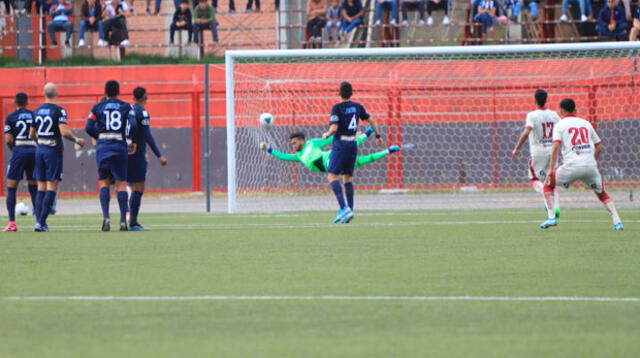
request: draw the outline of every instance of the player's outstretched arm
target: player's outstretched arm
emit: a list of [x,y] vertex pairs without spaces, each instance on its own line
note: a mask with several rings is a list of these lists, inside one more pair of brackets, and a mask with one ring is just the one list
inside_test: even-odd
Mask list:
[[84,146],[85,142],[84,139],[75,136],[70,129],[67,124],[60,123],[59,126],[60,132],[62,136],[64,138],[77,144],[81,147]]
[[270,147],[266,142],[262,142],[261,144],[260,142],[260,149],[270,154],[271,154],[278,159],[285,161],[297,162],[301,162],[300,161],[299,157],[295,154],[284,153],[276,150]]
[[315,138],[309,139],[309,142],[312,142],[319,148],[325,147],[333,142],[334,136],[332,135],[326,138]]

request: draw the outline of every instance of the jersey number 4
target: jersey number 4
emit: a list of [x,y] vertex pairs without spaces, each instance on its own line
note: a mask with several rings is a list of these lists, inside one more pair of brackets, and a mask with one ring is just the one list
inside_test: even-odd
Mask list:
[[122,116],[120,112],[116,111],[104,111],[105,119],[106,130],[109,131],[119,131],[122,125]]
[[354,114],[352,118],[348,127],[349,130],[357,130],[357,118],[355,114]]
[[589,131],[587,128],[583,127],[577,128],[573,127],[568,129],[568,132],[572,135],[571,142],[572,145],[577,146],[575,145],[588,144],[589,142]]

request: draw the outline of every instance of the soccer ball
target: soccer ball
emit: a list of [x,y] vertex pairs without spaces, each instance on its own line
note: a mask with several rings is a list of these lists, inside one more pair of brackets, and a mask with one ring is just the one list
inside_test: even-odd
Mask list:
[[273,124],[275,119],[274,118],[270,113],[266,113],[261,114],[259,118],[259,122],[261,126],[266,127],[267,127]]
[[16,205],[15,210],[16,213],[23,216],[27,215],[29,212],[29,206],[26,204],[22,202],[21,202]]

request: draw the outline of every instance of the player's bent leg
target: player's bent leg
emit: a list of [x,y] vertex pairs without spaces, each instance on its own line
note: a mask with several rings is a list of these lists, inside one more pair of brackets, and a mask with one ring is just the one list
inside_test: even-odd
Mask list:
[[132,184],[132,191],[129,204],[130,209],[129,231],[147,231],[151,229],[143,227],[138,221],[138,217],[141,204],[141,200],[144,193],[144,187],[145,182],[137,182]]
[[58,180],[51,180],[46,182],[46,191],[44,197],[42,201],[42,209],[39,223],[40,225],[41,231],[47,232],[49,231],[47,223],[47,219],[50,213],[51,208],[56,195],[57,190],[58,186]]
[[126,215],[128,204],[128,197],[126,189],[126,180],[116,180],[117,199],[118,201],[120,212],[120,231],[128,231],[128,227],[126,221]]
[[9,222],[3,232],[14,232],[18,231],[17,224],[16,226],[15,219],[16,193],[19,181],[9,179],[7,182],[7,190],[6,205],[9,218]]
[[37,185],[36,205],[35,211],[36,213],[36,223],[34,226],[34,231],[38,232],[42,231],[41,218],[43,211],[43,202],[46,192],[46,181],[42,181],[38,180]]
[[36,208],[37,194],[38,190],[37,183],[35,180],[28,180],[28,189],[30,196],[32,204],[33,213],[34,217],[36,212],[35,210]]
[[544,222],[540,224],[540,228],[545,229],[553,226],[557,226],[558,221],[555,214],[554,205],[554,190],[556,186],[556,182],[558,173],[558,169],[551,173],[551,181],[549,185],[545,185],[543,189],[543,194],[545,205],[547,209],[547,218]]
[[608,213],[612,219],[614,225],[612,230],[618,231],[622,231],[624,228],[613,201],[610,197],[603,189],[601,193],[596,192],[598,199],[602,202],[605,209]]

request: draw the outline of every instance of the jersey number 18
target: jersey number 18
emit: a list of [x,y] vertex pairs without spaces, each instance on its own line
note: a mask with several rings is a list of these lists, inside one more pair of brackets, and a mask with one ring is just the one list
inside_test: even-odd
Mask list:
[[121,127],[122,126],[121,113],[117,111],[104,111],[104,113],[106,121],[106,130],[109,131],[118,131]]

